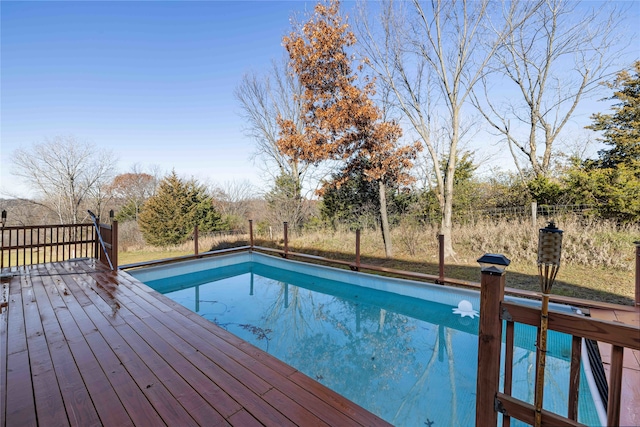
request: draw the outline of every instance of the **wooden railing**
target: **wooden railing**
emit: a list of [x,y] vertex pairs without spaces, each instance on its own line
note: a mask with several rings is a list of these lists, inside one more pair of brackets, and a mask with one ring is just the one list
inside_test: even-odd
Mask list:
[[104,246],[104,250],[102,245],[97,244],[98,250],[98,255],[96,258],[105,264],[109,266],[108,258],[111,262],[111,265],[114,270],[118,270],[118,222],[114,220],[111,225],[105,224],[99,224],[99,230],[103,240]]
[[[494,271],[483,271],[481,283],[480,327],[479,333],[476,426],[496,426],[499,412],[503,415],[503,427],[509,427],[511,418],[515,418],[529,424],[534,425],[535,409],[531,404],[515,398],[511,395],[514,346],[514,323],[520,323],[539,327],[541,313],[541,309],[504,301],[504,292],[505,284],[504,273],[499,274]],[[549,311],[548,316],[549,329],[572,335],[572,344],[567,411],[567,417],[542,409],[542,426],[578,426],[578,397],[582,343],[582,338],[612,344],[612,358],[608,385],[607,426],[619,426],[624,348],[640,350],[640,328],[622,324],[585,317],[581,315]],[[504,371],[505,373],[503,390],[499,391],[500,365],[503,320],[506,322]]]
[[[75,258],[89,257],[98,259],[106,263],[105,253],[99,242],[94,224],[86,224],[60,225],[12,226],[0,228],[0,269],[12,267],[24,267],[28,265],[64,261]],[[105,243],[105,248],[112,261],[114,268],[117,268],[117,221],[111,225],[99,224],[100,230]]]

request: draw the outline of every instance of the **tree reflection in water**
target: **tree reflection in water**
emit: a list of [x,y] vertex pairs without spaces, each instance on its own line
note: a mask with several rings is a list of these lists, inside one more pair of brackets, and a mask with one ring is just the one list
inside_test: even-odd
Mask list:
[[[196,290],[199,313],[243,339],[266,351],[397,426],[431,425],[435,427],[473,425],[475,417],[478,319],[456,316],[449,305],[364,288],[288,271],[252,266],[250,272],[233,276],[229,273],[221,280],[206,283],[202,280]],[[525,334],[516,326],[516,345],[514,373],[514,386],[520,390],[515,393],[526,400],[530,392],[530,361],[534,351],[535,327]],[[551,346],[549,358],[553,363],[555,387],[562,389],[568,380],[568,365],[560,348]],[[194,307],[194,288],[179,289],[174,278],[166,295],[188,307]],[[566,409],[566,398],[561,394],[549,393],[549,400],[558,397],[557,402],[544,402],[545,408],[561,405]]]
[[[393,305],[406,305],[406,297],[399,297],[402,301],[389,300],[388,295],[378,295],[378,304],[371,304],[360,288],[340,284],[339,296],[318,293],[316,283],[305,283],[305,287],[291,285],[284,281],[253,275],[248,295],[226,298],[227,287],[218,285],[215,298],[211,296],[211,301],[226,300],[229,309],[212,317],[204,315],[235,334],[261,348],[396,425],[421,425],[428,420],[436,425],[459,425],[457,395],[454,348],[456,336],[476,339],[474,333],[477,323],[461,325],[462,333],[438,324],[438,318],[444,316],[459,323],[451,314],[451,307],[422,302],[422,306],[414,309],[421,319],[404,314]],[[464,382],[466,396],[475,391],[475,371],[470,369],[471,380]],[[473,345],[467,345],[468,349],[461,352],[471,360],[474,356]],[[200,289],[202,300],[205,291]]]

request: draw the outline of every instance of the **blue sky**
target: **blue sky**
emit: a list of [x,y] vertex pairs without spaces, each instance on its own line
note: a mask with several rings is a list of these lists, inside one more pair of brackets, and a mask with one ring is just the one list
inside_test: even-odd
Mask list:
[[[251,161],[255,143],[244,135],[240,107],[232,94],[243,75],[251,71],[261,72],[269,68],[271,59],[280,59],[284,53],[280,39],[291,30],[290,17],[313,9],[315,1],[204,1],[28,2],[0,1],[0,196],[29,193],[12,174],[11,158],[14,151],[59,135],[71,135],[111,149],[119,159],[118,170],[126,173],[134,163],[146,168],[156,164],[164,171],[175,169],[179,175],[214,182],[248,179],[255,184],[264,187],[259,168]],[[482,157],[492,157],[501,168],[513,163],[497,140],[488,144],[486,134],[476,138],[483,151]],[[591,113],[608,109],[606,104],[593,102],[580,105],[572,123],[581,133]],[[640,56],[634,28],[626,63]],[[629,23],[640,18],[640,3],[631,3]],[[354,2],[347,2],[342,7],[351,8]]]
[[180,174],[219,182],[246,178],[260,185],[258,174],[250,159],[254,143],[243,135],[243,125],[233,92],[245,72],[267,69],[271,60],[283,56],[282,36],[291,30],[290,19],[294,12],[313,7],[314,2],[221,2],[11,2],[1,1],[1,172],[0,191],[20,192],[24,190],[11,174],[11,156],[14,150],[59,135],[72,135],[112,149],[119,159],[119,169],[125,173],[135,162],[144,167],[155,164],[166,170],[174,169]]

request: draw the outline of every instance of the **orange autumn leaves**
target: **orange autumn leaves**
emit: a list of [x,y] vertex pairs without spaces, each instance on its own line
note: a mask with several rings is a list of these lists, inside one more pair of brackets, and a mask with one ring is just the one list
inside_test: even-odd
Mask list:
[[[399,148],[397,141],[403,135],[400,127],[395,121],[382,121],[380,109],[369,98],[375,94],[374,83],[366,78],[362,87],[358,87],[358,77],[353,71],[347,49],[355,44],[356,39],[339,13],[339,1],[332,0],[327,3],[319,3],[309,21],[288,36],[283,38],[283,43],[289,54],[291,68],[304,88],[301,101],[303,106],[303,129],[298,128],[290,119],[278,118],[280,132],[277,144],[282,153],[296,159],[314,164],[327,160],[344,160],[345,164],[341,175],[345,177],[355,168],[361,169],[367,179],[397,184],[407,184],[413,179],[407,172],[421,147],[419,143]],[[340,179],[333,184],[340,185]]]

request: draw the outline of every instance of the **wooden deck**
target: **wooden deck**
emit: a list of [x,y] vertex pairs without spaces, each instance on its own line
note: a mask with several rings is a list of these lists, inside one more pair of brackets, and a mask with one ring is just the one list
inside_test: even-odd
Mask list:
[[8,304],[0,309],[0,426],[92,426],[96,425],[119,426],[184,426],[197,425],[274,426],[311,425],[316,426],[389,425],[384,421],[275,358],[236,337],[154,291],[123,272],[113,273],[92,259],[45,264],[18,270],[18,274],[2,285]]
[[[622,385],[622,397],[620,417],[620,426],[640,426],[640,351],[629,349],[624,350]],[[613,321],[640,327],[640,306],[634,309],[624,310],[617,310],[591,309],[590,313],[592,317],[604,320]],[[599,348],[608,381],[610,376],[611,356],[611,345],[606,343],[599,343]]]

